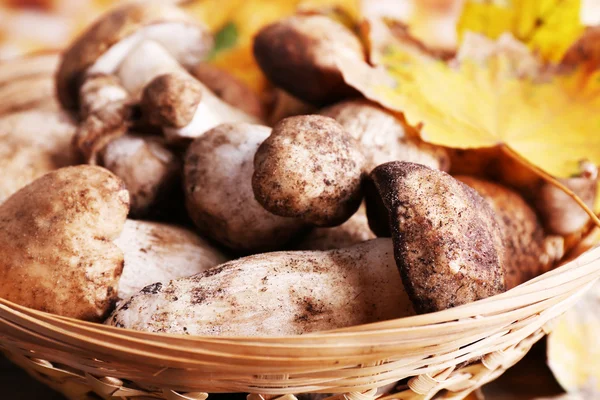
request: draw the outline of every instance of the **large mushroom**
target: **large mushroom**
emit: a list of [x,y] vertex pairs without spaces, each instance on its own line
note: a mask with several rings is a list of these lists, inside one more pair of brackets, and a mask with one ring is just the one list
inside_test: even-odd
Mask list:
[[28,307],[65,316],[95,321],[104,318],[118,300],[126,298],[148,284],[201,272],[225,260],[224,256],[193,233],[176,227],[137,221],[126,221],[129,205],[129,195],[121,180],[102,167],[82,165],[60,169],[47,174],[21,189],[0,206],[0,297]]
[[207,236],[238,252],[246,253],[279,249],[293,238],[306,225],[297,219],[278,216],[267,211],[255,200],[252,187],[252,177],[254,170],[254,156],[261,143],[269,136],[271,129],[265,126],[243,123],[236,124],[224,124],[212,129],[191,144],[185,157],[184,184],[188,212],[200,231]]

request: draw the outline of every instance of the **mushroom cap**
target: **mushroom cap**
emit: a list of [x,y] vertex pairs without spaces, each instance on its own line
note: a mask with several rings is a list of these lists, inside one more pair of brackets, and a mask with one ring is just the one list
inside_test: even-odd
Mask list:
[[56,169],[75,164],[79,162],[76,152],[71,148],[71,141],[76,129],[75,123],[67,113],[62,111],[51,111],[30,110],[0,117],[0,171],[2,171],[2,178],[0,182],[0,204],[19,189],[45,174]]
[[255,155],[254,164],[255,170],[252,181],[255,197],[264,208],[277,215],[297,218],[317,226],[335,226],[341,224],[353,215],[359,207],[362,198],[361,185],[365,160],[356,143],[334,119],[316,115],[288,117],[275,125],[270,136],[261,145]]
[[262,120],[266,118],[266,110],[258,94],[244,83],[228,72],[213,65],[203,62],[191,69],[190,73],[201,82],[216,95],[225,102],[245,112]]
[[[386,215],[394,245],[395,257],[406,289],[418,313],[424,313],[442,310],[501,293],[505,290],[503,233],[489,204],[473,189],[444,172],[431,169],[423,165],[404,162],[391,162],[379,166],[372,171],[366,186],[368,217],[380,219]],[[374,221],[380,227],[386,221]],[[382,203],[386,210],[379,209]]]
[[254,55],[260,67],[270,81],[296,97],[314,104],[327,104],[346,97],[357,96],[358,92],[346,84],[336,62],[336,54],[342,52],[362,61],[365,57],[363,48],[358,38],[343,25],[325,16],[311,15],[313,16],[295,16],[281,20],[262,29],[255,37],[253,47]]
[[264,126],[245,123],[220,125],[206,132],[202,137],[195,139],[188,149],[185,159],[184,174],[184,186],[188,213],[201,233],[234,250],[244,253],[279,249],[293,238],[305,225],[296,219],[277,216],[267,211],[255,200],[251,183],[254,170],[253,160],[259,145],[269,136],[271,129]]
[[143,113],[151,124],[161,126],[181,128],[189,124],[192,120],[202,98],[202,88],[198,81],[185,73],[171,73],[161,75],[152,80],[144,89],[140,105]]
[[[165,2],[135,2],[122,5],[107,13],[84,33],[65,51],[56,76],[56,82],[58,97],[62,105],[68,109],[78,109],[78,91],[87,71],[91,67],[112,47],[145,27],[172,23],[184,25],[195,31],[196,35],[185,35],[173,39],[174,46],[164,45],[174,57],[187,66],[195,65],[206,53],[212,45],[212,40],[206,29],[182,10]],[[158,32],[154,35],[145,34],[140,36],[137,41],[148,38],[164,44],[170,43],[168,26],[165,31]],[[188,40],[199,41],[186,45],[179,42]],[[131,47],[135,46],[136,41],[131,40]],[[93,71],[97,72],[113,72],[111,71]]]
[[92,166],[77,166],[64,168],[46,174],[16,193],[0,206],[0,297],[28,307],[65,316],[89,320],[100,320],[110,311],[117,298],[117,287],[123,266],[123,252],[112,242],[121,232],[129,207],[129,195],[122,182],[107,170]]
[[422,164],[431,168],[448,171],[450,167],[450,157],[446,148],[423,142],[415,135],[410,135],[406,132],[411,128],[397,116],[376,104],[364,99],[356,99],[343,101],[321,110],[320,114],[333,118],[355,139],[359,142],[361,148],[367,159],[368,165],[367,170],[370,171],[377,166],[392,161],[404,161]]
[[503,239],[505,251],[504,263],[506,287],[510,289],[544,272],[550,267],[553,260],[549,258],[545,251],[544,231],[540,222],[534,211],[519,194],[501,185],[488,181],[468,176],[459,176],[455,178],[474,189],[486,200],[493,210],[503,235]]

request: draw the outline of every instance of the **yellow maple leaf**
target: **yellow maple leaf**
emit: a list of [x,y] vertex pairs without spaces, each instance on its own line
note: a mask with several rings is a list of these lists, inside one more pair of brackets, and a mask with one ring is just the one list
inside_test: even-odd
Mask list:
[[556,177],[567,177],[578,173],[580,160],[586,159],[600,165],[600,112],[600,78],[588,79],[582,88],[580,81],[571,76],[565,77],[555,76],[540,82],[516,76],[509,59],[501,53],[494,54],[483,64],[466,60],[457,67],[390,46],[381,59],[382,64],[378,69],[365,65],[359,68],[341,61],[342,70],[348,82],[369,97],[390,109],[404,113],[408,122],[414,126],[422,125],[422,138],[431,143],[456,148],[482,148],[503,145],[530,162]]
[[581,0],[467,0],[458,23],[458,31],[460,37],[467,31],[478,32],[495,39],[505,32],[510,32],[517,38],[528,45],[533,50],[539,53],[544,59],[555,62],[559,61],[572,43],[583,33],[584,27],[580,20]]

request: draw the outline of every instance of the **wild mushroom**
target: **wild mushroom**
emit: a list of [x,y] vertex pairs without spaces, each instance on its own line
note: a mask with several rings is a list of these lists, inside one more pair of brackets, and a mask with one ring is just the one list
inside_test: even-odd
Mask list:
[[508,290],[549,270],[563,255],[563,246],[562,238],[552,236],[546,237],[542,225],[535,212],[519,194],[501,185],[477,178],[466,176],[459,176],[455,178],[474,189],[486,200],[493,210],[503,235],[503,241],[506,254],[504,258],[505,282]]
[[[115,9],[103,17],[93,25],[66,50],[57,74],[56,82],[59,99],[66,109],[79,109],[86,93],[80,89],[85,82],[100,75],[109,87],[104,90],[98,85],[99,81],[94,84],[96,97],[92,102],[103,105],[99,110],[109,108],[103,112],[93,113],[88,116],[93,120],[83,124],[91,125],[84,131],[89,132],[89,140],[83,132],[80,141],[95,142],[103,135],[117,136],[126,132],[127,107],[139,101],[143,87],[158,75],[186,69],[197,65],[206,55],[212,46],[212,39],[206,28],[195,21],[179,8],[164,2],[153,2],[149,3],[129,3]],[[88,146],[97,150],[102,146]],[[114,79],[106,79],[111,75]]]
[[429,144],[422,141],[415,135],[408,135],[408,125],[397,116],[377,105],[366,100],[347,100],[321,110],[320,114],[333,118],[354,138],[358,141],[367,160],[367,170],[369,171],[381,164],[392,161],[404,161],[418,163],[439,170],[448,171],[450,166],[450,158],[445,148]]
[[379,236],[392,236],[396,260],[403,282],[417,312],[422,313],[442,310],[501,293],[506,289],[504,266],[506,262],[502,230],[490,205],[473,189],[442,171],[434,170],[422,165],[404,162],[391,162],[379,166],[372,171],[366,185],[367,212],[371,226]]
[[414,313],[394,263],[391,239],[376,239],[347,249],[324,251],[289,251],[254,255],[229,262],[197,275],[147,287],[120,306],[105,323],[114,326],[145,331],[195,335],[250,336],[275,336],[304,334],[317,331],[334,329],[407,316]]
[[0,297],[28,307],[65,316],[90,320],[102,319],[110,310],[117,298],[117,284],[123,268],[123,253],[112,241],[117,238],[123,227],[128,210],[129,196],[121,181],[105,169],[91,166],[78,166],[60,169],[47,174],[17,192],[0,206]]
[[370,229],[365,208],[362,204],[357,212],[345,222],[339,226],[326,228],[315,228],[302,239],[294,248],[300,250],[328,250],[348,247],[377,237]]
[[0,171],[2,171],[2,178],[0,182],[0,204],[12,194],[41,176],[56,169],[78,163],[79,159],[71,147],[71,139],[76,129],[75,123],[67,113],[60,111],[48,111],[30,110],[0,117]]
[[221,254],[192,232],[166,225],[135,221],[126,221],[129,205],[129,195],[121,180],[102,167],[82,165],[64,168],[49,173],[23,188],[0,206],[0,297],[28,307],[65,316],[89,320],[103,319],[117,301],[127,297],[144,286],[157,280],[167,280],[203,271],[226,259]]
[[270,81],[302,100],[318,105],[328,104],[344,98],[358,95],[357,91],[346,84],[336,62],[336,55],[341,53],[362,62],[365,58],[363,47],[357,37],[343,25],[325,16],[309,15],[290,17],[274,23],[262,29],[255,37],[253,47],[254,55],[260,67]]
[[356,143],[334,119],[322,116],[310,115],[285,118],[276,124],[270,135],[260,146],[255,156],[252,183],[254,193],[257,200],[265,209],[277,215],[298,218],[305,222],[318,226],[334,226],[342,223],[352,216],[359,206],[362,198],[361,182],[365,160]]
[[182,199],[176,193],[180,187],[181,164],[178,156],[166,147],[160,137],[149,137],[137,135],[127,134],[110,142],[99,154],[99,164],[112,172],[123,180],[130,194],[130,201],[131,205],[130,216],[135,217],[147,216],[152,213],[157,214],[175,198],[178,200]]
[[260,144],[269,136],[271,129],[264,126],[242,123],[220,125],[210,130],[191,144],[185,157],[184,182],[187,209],[189,214],[201,233],[236,251],[243,253],[274,250],[289,242],[306,225],[296,219],[280,217],[265,210],[254,198],[251,182],[254,170],[253,159]]
[[[147,116],[156,115],[154,122],[160,124],[167,139],[173,142],[199,137],[208,130],[222,123],[231,122],[241,122],[260,123],[258,119],[222,101],[205,86],[174,62],[168,62],[168,53],[157,44],[150,42],[145,42],[132,52],[122,65],[119,73],[123,82],[128,82],[130,92],[142,91],[141,99],[142,113]],[[136,63],[141,58],[147,60],[141,72]]]

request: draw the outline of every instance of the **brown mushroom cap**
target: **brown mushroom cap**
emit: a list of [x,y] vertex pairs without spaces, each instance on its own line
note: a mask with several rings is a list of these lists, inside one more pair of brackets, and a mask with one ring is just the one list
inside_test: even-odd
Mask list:
[[[182,10],[165,2],[133,2],[118,7],[106,14],[77,39],[64,53],[56,78],[58,98],[63,106],[68,109],[76,109],[78,105],[78,90],[87,71],[104,54],[114,45],[126,39],[138,31],[145,27],[171,23],[186,25],[191,29],[195,29],[197,38],[201,43],[192,43],[183,50],[179,42],[176,46],[164,46],[170,51],[179,51],[178,55],[186,57],[193,66],[203,57],[212,45],[212,41],[206,29]],[[152,40],[169,44],[168,30],[161,35],[154,35]]]
[[510,289],[547,271],[551,266],[554,259],[550,259],[546,252],[544,232],[541,224],[533,209],[529,206],[519,194],[501,185],[468,176],[456,176],[457,179],[474,189],[486,200],[493,210],[503,235],[503,240],[506,253],[504,261],[506,288]]
[[210,64],[203,62],[191,69],[190,73],[201,82],[216,95],[225,102],[243,111],[248,114],[256,117],[261,120],[265,119],[266,113],[265,108],[259,96],[244,83],[226,71]]
[[161,126],[181,128],[189,124],[192,120],[202,98],[202,88],[198,81],[184,73],[172,73],[161,75],[152,80],[144,89],[140,105],[143,113],[151,124]]
[[123,253],[112,241],[120,235],[128,210],[129,196],[121,181],[107,170],[92,166],[78,166],[64,168],[47,174],[22,189],[7,200],[0,208],[0,297],[28,307],[65,316],[89,320],[100,320],[109,312],[117,298],[117,286],[123,267]]
[[381,164],[392,161],[404,161],[422,164],[431,168],[448,171],[450,167],[450,159],[447,149],[424,142],[415,136],[409,136],[407,132],[408,126],[396,116],[379,106],[367,100],[357,99],[355,100],[346,100],[321,110],[320,114],[333,118],[359,143],[368,163],[367,170],[369,171]]
[[285,118],[273,127],[270,137],[263,142],[256,153],[254,161],[255,170],[252,181],[255,197],[263,207],[276,215],[299,218],[304,221],[319,226],[333,226],[341,224],[353,215],[360,205],[362,194],[360,188],[365,160],[354,141],[335,120],[324,116],[311,115]]
[[190,144],[185,159],[184,178],[187,211],[201,233],[234,250],[244,253],[279,249],[288,242],[304,228],[304,224],[297,219],[281,217],[268,212],[255,200],[251,183],[254,170],[253,160],[258,147],[270,134],[270,128],[259,125],[244,123],[218,125]]
[[355,56],[357,60],[364,60],[364,50],[358,39],[350,30],[326,16],[312,16],[294,16],[277,22],[262,29],[254,39],[253,50],[257,62],[269,80],[298,98],[319,105],[330,103],[343,98],[358,95],[357,91],[346,84],[340,71],[336,64],[336,54],[343,52]]
[[[476,191],[442,171],[434,170],[419,164],[403,162],[391,162],[379,166],[373,170],[366,186],[368,216],[378,218],[388,214],[388,222],[394,243],[395,258],[405,286],[417,312],[422,313],[442,310],[498,294],[505,290],[503,233],[490,206]],[[377,210],[381,203],[386,209],[373,214],[373,209]],[[383,225],[386,221],[375,221],[375,225]]]

